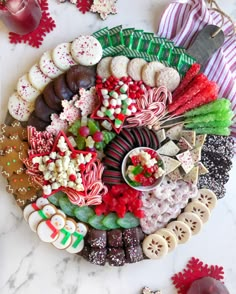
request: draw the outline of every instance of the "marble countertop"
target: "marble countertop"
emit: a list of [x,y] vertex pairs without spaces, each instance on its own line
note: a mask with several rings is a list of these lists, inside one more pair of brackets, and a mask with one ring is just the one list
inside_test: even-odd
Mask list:
[[[235,195],[236,185],[234,181],[236,173],[236,158],[234,158],[234,167],[231,172],[231,178],[227,185],[227,197],[220,201],[214,210],[208,223],[204,225],[202,232],[198,235],[193,237],[187,244],[179,246],[176,250],[159,261],[147,260],[137,264],[127,265],[121,268],[99,267],[91,264],[76,256],[72,256],[65,252],[57,250],[51,246],[40,242],[36,234],[32,233],[23,218],[21,211],[17,206],[12,196],[5,191],[6,181],[0,176],[0,195],[1,203],[0,226],[0,294],[83,294],[87,293],[104,294],[133,294],[140,293],[141,288],[146,285],[154,289],[162,289],[164,294],[171,294],[176,293],[171,283],[170,277],[175,273],[181,271],[192,256],[199,257],[204,263],[222,265],[225,270],[225,283],[232,294],[236,292],[236,199]],[[70,3],[59,4],[54,0],[50,0],[49,5],[51,13],[57,24],[57,28],[45,38],[43,44],[38,50],[23,44],[13,45],[8,42],[6,29],[0,21],[0,57],[1,121],[3,121],[7,107],[7,101],[14,88],[19,77],[23,75],[39,58],[44,51],[54,47],[61,42],[70,41],[80,34],[91,33],[105,26],[115,26],[121,23],[125,26],[133,26],[155,33],[162,13],[170,0],[139,0],[131,1],[119,0],[117,4],[119,12],[116,16],[109,16],[105,22],[101,21],[96,15],[89,13],[83,15]],[[236,0],[225,1],[219,0],[219,4],[236,20]]]

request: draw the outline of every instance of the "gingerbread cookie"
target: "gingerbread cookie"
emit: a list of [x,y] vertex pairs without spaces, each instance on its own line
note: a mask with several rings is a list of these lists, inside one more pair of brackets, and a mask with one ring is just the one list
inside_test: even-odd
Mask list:
[[18,136],[20,140],[27,140],[27,132],[26,128],[22,127],[21,123],[18,121],[16,120],[12,122],[10,126],[5,124],[1,124],[0,129],[1,133],[5,136],[9,138],[14,136],[16,135]]
[[19,152],[23,150],[27,150],[28,148],[28,143],[26,142],[21,141],[18,136],[19,135],[14,136],[11,138],[9,138],[3,135],[0,135],[0,155],[4,155],[5,151],[10,148],[14,149],[15,151]]
[[11,175],[8,179],[8,184],[6,188],[8,192],[14,195],[19,206],[25,206],[27,203],[35,201],[37,198],[36,192],[39,190],[39,186],[37,186],[32,180],[31,182],[30,176],[24,173],[25,174],[15,174]]
[[24,165],[22,161],[22,159],[26,157],[26,154],[21,152],[20,153],[15,150],[12,148],[8,148],[3,156],[0,156],[0,166],[2,166],[2,175],[5,177],[10,177],[13,173],[20,174],[24,171]]

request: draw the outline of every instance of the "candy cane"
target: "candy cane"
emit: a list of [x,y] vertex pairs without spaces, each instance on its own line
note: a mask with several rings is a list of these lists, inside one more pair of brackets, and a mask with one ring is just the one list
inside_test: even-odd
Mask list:
[[166,113],[165,111],[167,102],[170,103],[172,102],[172,97],[171,92],[170,92],[163,86],[160,87],[151,89],[145,92],[143,96],[139,99],[137,99],[137,106],[139,110],[139,112],[135,114],[135,117],[128,117],[127,121],[129,125],[126,127],[135,127],[143,125],[145,125],[151,128],[155,126],[159,125],[159,121]]

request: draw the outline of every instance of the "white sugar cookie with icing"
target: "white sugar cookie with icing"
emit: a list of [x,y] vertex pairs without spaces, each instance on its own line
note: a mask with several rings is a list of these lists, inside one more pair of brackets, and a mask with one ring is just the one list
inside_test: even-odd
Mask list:
[[61,43],[52,50],[52,59],[54,63],[61,71],[65,71],[69,69],[72,66],[76,64],[76,63],[71,54],[71,43]]
[[142,80],[142,72],[143,66],[147,64],[147,63],[144,59],[140,58],[135,58],[131,60],[128,65],[128,74],[133,80],[138,81]]
[[40,197],[36,200],[37,201],[28,205],[24,208],[23,215],[25,220],[28,221],[28,219],[31,213],[37,211],[41,209],[46,205],[49,203],[48,199],[47,199],[43,197]]
[[112,75],[110,65],[113,58],[111,57],[106,57],[102,59],[101,60],[98,64],[97,67],[97,75],[101,77],[102,79],[106,78],[106,79],[110,77]]
[[40,93],[35,87],[33,87],[29,80],[28,75],[29,74],[26,74],[20,78],[19,79],[17,85],[17,91],[19,95],[20,95],[23,100],[30,102],[34,102],[37,97]]
[[91,66],[96,64],[101,60],[103,52],[102,46],[98,40],[92,36],[86,35],[88,36],[80,36],[72,42],[71,49],[71,53],[74,60],[78,63],[85,66]]
[[51,51],[46,51],[41,57],[40,59],[39,66],[41,70],[45,75],[51,79],[55,79],[57,77],[61,74],[63,73],[54,63],[52,58]]
[[21,98],[17,92],[14,92],[10,97],[8,101],[8,108],[10,115],[14,118],[19,121],[27,121],[30,115],[34,108],[34,107],[33,103],[26,101]]
[[67,248],[71,245],[72,241],[72,235],[76,230],[76,223],[73,219],[67,218],[65,224],[64,228],[63,228],[59,231],[59,235],[57,239],[51,244],[54,246],[58,249],[62,250]]
[[113,58],[110,65],[111,69],[112,75],[117,78],[120,78],[128,76],[128,67],[129,61],[130,61],[128,57],[124,56],[117,56]]
[[78,224],[77,222],[77,227],[76,231],[72,234],[72,242],[70,246],[66,249],[66,251],[72,254],[75,254],[81,251],[83,251],[82,250],[84,246],[84,241],[83,237],[86,235],[88,230],[85,224],[79,222]]
[[51,79],[42,72],[38,64],[34,64],[29,71],[28,77],[30,82],[34,88],[35,88],[39,91],[42,92],[48,83],[51,82]]

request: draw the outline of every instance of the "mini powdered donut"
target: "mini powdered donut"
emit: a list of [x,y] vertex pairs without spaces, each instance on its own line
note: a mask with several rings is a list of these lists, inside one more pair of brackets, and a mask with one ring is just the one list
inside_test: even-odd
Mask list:
[[128,65],[128,74],[133,80],[138,81],[142,80],[142,72],[143,66],[147,64],[147,63],[144,59],[140,58],[135,58],[131,60]]
[[97,66],[97,75],[103,79],[105,78],[105,79],[111,76],[112,75],[110,66],[111,62],[111,60],[114,58],[110,57],[106,57],[102,59],[101,59]]
[[18,92],[14,92],[10,97],[8,101],[8,109],[11,116],[16,119],[20,121],[27,121],[34,107],[33,103],[24,100],[16,93]]
[[128,76],[128,65],[129,61],[130,61],[128,57],[124,56],[117,56],[113,58],[110,65],[112,75],[117,78],[120,78]]
[[180,82],[180,76],[177,70],[176,70],[173,68],[167,67],[161,70],[162,71],[157,72],[156,77],[156,85],[157,87],[161,86],[165,86],[170,92],[173,92],[178,86]]
[[39,95],[36,100],[35,105],[35,115],[40,119],[44,121],[49,123],[51,121],[50,117],[52,113],[55,113],[55,110],[51,109],[45,102],[43,96],[44,95]]
[[53,79],[59,76],[62,72],[54,63],[51,55],[51,51],[46,51],[41,57],[40,59],[39,66],[42,72],[48,77],[52,79]]
[[42,72],[38,64],[34,64],[29,71],[28,77],[30,82],[34,88],[35,88],[39,91],[42,92],[46,85],[52,80]]
[[156,74],[166,67],[161,63],[157,61],[152,61],[154,62],[147,63],[147,64],[143,66],[142,73],[142,79],[145,84],[149,86],[154,87],[156,86]]
[[92,36],[86,35],[88,36],[81,36],[76,39],[72,42],[71,49],[71,53],[74,60],[78,63],[85,66],[90,66],[94,65],[98,63],[102,57],[103,51],[102,47],[100,43],[97,39]]
[[62,43],[55,47],[52,51],[52,59],[54,63],[60,70],[64,71],[68,70],[71,66],[75,65],[76,63],[73,59],[71,53],[70,54],[71,48],[71,43]]
[[17,85],[17,91],[19,95],[20,95],[22,99],[27,101],[29,102],[33,102],[37,97],[40,93],[37,89],[33,87],[29,80],[28,75],[29,74],[26,74],[20,78],[19,79]]

